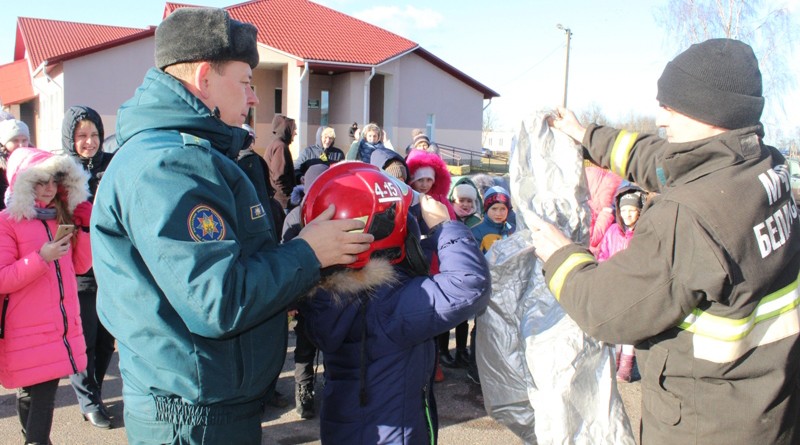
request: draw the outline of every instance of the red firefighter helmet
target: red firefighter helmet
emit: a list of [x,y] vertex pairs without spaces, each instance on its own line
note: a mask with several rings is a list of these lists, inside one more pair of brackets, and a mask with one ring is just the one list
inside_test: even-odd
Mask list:
[[317,178],[306,193],[302,210],[303,223],[307,224],[333,204],[336,210],[333,219],[359,219],[365,222],[365,232],[374,235],[374,241],[368,250],[358,255],[356,261],[346,267],[355,268],[364,267],[372,257],[380,257],[388,259],[392,264],[397,264],[405,258],[405,244],[408,231],[407,216],[413,197],[411,190],[407,185],[388,175],[375,166],[361,162],[341,162],[332,166]]

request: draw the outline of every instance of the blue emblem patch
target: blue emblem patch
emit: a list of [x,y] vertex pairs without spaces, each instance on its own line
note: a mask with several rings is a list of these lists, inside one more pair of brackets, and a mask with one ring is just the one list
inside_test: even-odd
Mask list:
[[225,224],[219,213],[204,204],[199,204],[190,213],[188,220],[189,235],[197,242],[214,241],[223,240],[225,235],[226,229]]
[[260,204],[250,206],[251,220],[255,220],[259,218],[261,218],[265,216],[264,207]]

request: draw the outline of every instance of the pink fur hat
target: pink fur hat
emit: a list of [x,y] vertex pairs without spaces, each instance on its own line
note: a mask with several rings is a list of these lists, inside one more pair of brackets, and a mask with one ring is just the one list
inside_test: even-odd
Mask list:
[[89,195],[88,183],[89,175],[76,160],[69,156],[63,155],[56,155],[51,152],[31,147],[21,147],[13,151],[9,157],[6,173],[9,185],[6,195],[7,210],[17,220],[34,218],[36,214],[35,205],[35,183],[42,181],[47,181],[53,176],[60,175],[59,191],[63,190],[67,196],[67,208],[71,213],[78,204],[86,200]]
[[[436,194],[446,196],[450,190],[451,181],[451,177],[446,164],[437,154],[420,150],[412,150],[406,160],[409,170],[409,178],[419,179],[415,176],[419,169],[426,167],[431,168],[435,174],[434,181],[430,194]],[[409,184],[414,181],[409,179]]]

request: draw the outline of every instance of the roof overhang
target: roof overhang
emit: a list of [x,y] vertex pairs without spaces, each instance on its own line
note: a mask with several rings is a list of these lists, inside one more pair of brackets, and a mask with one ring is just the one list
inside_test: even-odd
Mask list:
[[485,99],[490,99],[501,96],[498,93],[469,76],[421,47],[417,47],[414,51],[417,55],[421,57],[449,74],[482,93]]
[[121,38],[109,41],[102,44],[84,48],[80,50],[62,54],[49,58],[45,61],[49,65],[57,64],[61,62],[115,47],[153,36],[155,35],[156,26],[150,26],[149,28],[137,33]]
[[343,63],[326,61],[306,60],[308,61],[297,60],[297,66],[303,66],[308,62],[308,68],[317,74],[324,73],[331,75],[353,72],[359,72],[370,71],[373,66],[371,65],[361,64]]
[[12,105],[27,102],[37,96],[33,89],[27,60],[23,59],[4,65],[0,65],[0,103],[4,106]]
[[375,65],[366,64],[348,63],[314,60],[303,60],[297,57],[296,62],[297,66],[303,66],[308,62],[308,68],[316,73],[325,73],[332,75],[353,72],[360,72],[369,71],[373,68],[393,61],[410,53],[415,54],[481,93],[484,99],[491,99],[499,96],[498,93],[486,86],[419,46],[396,55]]

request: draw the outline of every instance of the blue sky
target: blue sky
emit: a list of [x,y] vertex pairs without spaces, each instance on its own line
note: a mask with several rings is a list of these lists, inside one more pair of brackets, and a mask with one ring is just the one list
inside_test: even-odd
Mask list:
[[[410,39],[500,94],[490,106],[500,127],[517,130],[521,121],[530,121],[533,112],[559,105],[563,95],[566,34],[556,26],[562,24],[572,30],[568,92],[568,107],[578,111],[595,104],[613,119],[632,113],[654,115],[656,111],[656,82],[664,66],[675,54],[675,49],[667,47],[665,33],[656,23],[654,18],[666,0],[567,0],[559,2],[516,0],[465,2],[458,0],[421,1],[417,0],[386,2],[379,0],[314,0],[321,4],[372,23]],[[158,24],[165,4],[164,0],[83,0],[77,3],[58,0],[13,1],[3,6],[0,18],[0,64],[12,62],[17,17],[22,16],[122,26],[143,27]],[[800,125],[800,84],[781,98],[787,114],[769,110],[765,116],[765,123],[779,126],[789,133]],[[218,7],[233,5],[237,1],[197,0],[189,3]],[[800,27],[800,0],[782,0],[794,8],[794,20]],[[800,53],[795,52],[793,73],[800,73]]]

